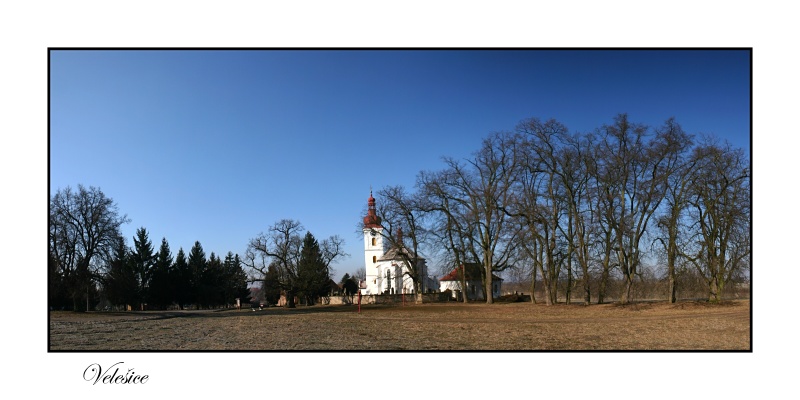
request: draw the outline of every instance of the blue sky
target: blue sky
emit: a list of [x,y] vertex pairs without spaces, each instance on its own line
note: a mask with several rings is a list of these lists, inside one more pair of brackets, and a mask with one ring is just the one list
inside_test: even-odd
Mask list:
[[145,226],[156,248],[165,236],[174,254],[200,240],[207,254],[244,253],[248,240],[283,218],[297,219],[320,240],[336,233],[346,239],[349,257],[334,265],[337,279],[363,266],[362,241],[356,230],[370,190],[396,184],[412,187],[418,171],[442,169],[441,156],[466,157],[479,147],[481,139],[493,131],[509,130],[526,117],[556,118],[574,132],[586,132],[611,122],[616,113],[628,113],[632,120],[656,127],[673,115],[688,133],[711,133],[750,153],[750,52],[741,50],[484,50],[225,50],[83,51],[50,51],[49,191],[80,184],[101,188],[132,221],[122,229],[130,245],[136,229]]

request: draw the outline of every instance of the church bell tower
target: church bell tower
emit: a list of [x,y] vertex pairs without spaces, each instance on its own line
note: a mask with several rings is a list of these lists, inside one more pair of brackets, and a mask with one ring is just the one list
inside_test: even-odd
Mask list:
[[368,200],[368,208],[367,215],[363,220],[364,225],[363,228],[364,240],[366,276],[367,286],[369,288],[373,286],[377,278],[377,267],[380,259],[383,255],[383,239],[382,235],[383,229],[380,224],[382,219],[376,215],[375,200],[372,195],[372,191],[370,191],[370,196]]

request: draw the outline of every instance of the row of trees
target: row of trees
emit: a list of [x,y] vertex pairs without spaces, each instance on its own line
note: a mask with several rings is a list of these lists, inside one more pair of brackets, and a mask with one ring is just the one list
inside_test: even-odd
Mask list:
[[[719,301],[728,282],[747,277],[750,256],[750,171],[743,151],[706,136],[697,143],[673,118],[655,129],[630,121],[626,114],[620,114],[610,123],[589,133],[571,134],[560,121],[532,119],[521,122],[513,131],[494,133],[484,140],[480,149],[465,161],[446,157],[444,170],[420,172],[413,193],[395,185],[380,190],[378,211],[384,236],[391,246],[404,245],[417,255],[420,247],[439,254],[449,266],[480,262],[488,303],[492,303],[492,273],[512,269],[518,276],[528,274],[532,287],[540,278],[548,305],[562,297],[569,303],[576,288],[587,305],[594,298],[601,303],[609,299],[608,286],[612,279],[621,279],[623,283],[619,299],[623,304],[632,300],[636,281],[641,278],[646,263],[662,265],[664,277],[670,283],[666,299],[675,302],[677,276],[689,270],[703,279],[710,301]],[[406,260],[410,277],[417,283],[423,278],[415,267],[418,260]],[[404,243],[394,243],[396,230],[402,229]]]
[[246,303],[250,293],[247,284],[247,278],[238,255],[228,252],[224,260],[220,258],[213,252],[207,258],[200,242],[196,241],[187,256],[181,247],[173,259],[167,239],[163,237],[159,252],[154,252],[145,228],[139,228],[134,239],[134,247],[128,250],[121,240],[106,274],[100,276],[99,280],[104,288],[106,297],[111,304],[135,305],[144,308],[145,303],[148,308],[165,309],[173,304],[183,309],[184,305],[192,304],[199,308],[213,308],[232,305],[237,298]]
[[128,248],[121,232],[121,225],[130,221],[120,214],[115,203],[98,188],[79,185],[76,192],[68,187],[55,193],[50,200],[48,270],[48,300],[51,307],[87,311],[103,297],[112,305],[127,305],[137,308],[165,308],[176,303],[181,308],[186,304],[193,304],[199,307],[215,307],[232,304],[235,298],[245,301],[249,295],[246,276],[239,256],[228,252],[224,260],[212,253],[207,259],[200,242],[195,242],[187,257],[181,247],[174,260],[166,238],[162,239],[160,249],[156,252],[145,228],[137,229],[133,247]]
[[262,233],[250,240],[243,262],[251,271],[251,281],[261,282],[263,291],[268,302],[275,303],[282,293],[287,300],[286,307],[291,308],[295,307],[295,296],[301,296],[307,305],[312,305],[319,297],[328,295],[331,290],[331,283],[336,284],[331,279],[332,272],[330,266],[335,259],[349,256],[343,251],[344,240],[335,234],[319,243],[309,231],[302,236],[304,229],[299,221],[284,219],[273,224],[266,233]]

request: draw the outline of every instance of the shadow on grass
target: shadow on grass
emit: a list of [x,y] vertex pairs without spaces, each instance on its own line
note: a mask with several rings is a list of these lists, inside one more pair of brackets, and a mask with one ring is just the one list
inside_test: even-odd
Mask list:
[[[179,318],[219,318],[242,317],[286,316],[293,315],[324,314],[357,313],[357,306],[349,305],[344,305],[340,306],[302,306],[294,308],[276,307],[265,308],[261,310],[257,309],[243,308],[241,310],[231,309],[203,310],[183,310],[149,311],[107,312],[96,312],[95,315],[100,316],[127,317],[133,317],[151,320],[155,320]],[[366,306],[362,305],[362,310],[373,309],[396,308],[392,306],[377,305],[370,305]]]

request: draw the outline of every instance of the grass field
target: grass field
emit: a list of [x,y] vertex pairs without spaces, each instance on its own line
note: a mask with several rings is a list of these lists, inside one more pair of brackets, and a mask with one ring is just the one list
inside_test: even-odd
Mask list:
[[49,314],[49,351],[148,351],[152,350],[189,351],[339,350],[356,351],[502,350],[509,351],[544,350],[706,350],[751,351],[751,316],[749,299],[715,304],[703,302],[643,302],[624,306],[613,304],[583,306],[562,304],[551,306],[530,303],[480,304],[439,303],[403,306],[363,306],[359,315],[355,306],[315,306],[292,309],[270,308],[261,311],[241,310],[118,312],[100,312],[80,313],[54,311]]

